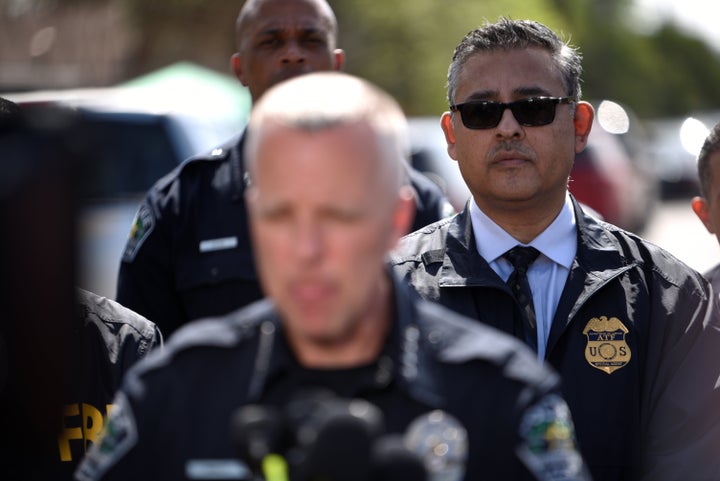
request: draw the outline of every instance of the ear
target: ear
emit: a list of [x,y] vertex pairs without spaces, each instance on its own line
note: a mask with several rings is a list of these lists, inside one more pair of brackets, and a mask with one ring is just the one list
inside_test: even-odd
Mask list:
[[579,101],[575,108],[574,120],[575,136],[575,152],[578,153],[582,151],[585,147],[592,127],[594,116],[594,109],[590,103],[583,101]]
[[709,233],[714,234],[715,230],[713,226],[710,218],[709,207],[707,201],[702,197],[697,196],[692,199],[691,203],[692,209],[708,231]]
[[234,53],[231,57],[231,67],[235,75],[243,86],[248,86],[244,80],[243,70],[242,65],[241,58],[239,53]]
[[396,206],[394,211],[392,220],[393,226],[393,230],[392,237],[390,241],[389,250],[396,246],[401,237],[409,233],[414,220],[416,207],[414,190],[409,186],[404,186],[399,193]]
[[341,71],[344,65],[345,59],[345,52],[341,49],[335,49],[333,53],[334,59],[334,70],[339,71]]
[[443,131],[446,140],[447,146],[447,150],[449,155],[452,159],[457,160],[456,149],[456,139],[453,125],[452,124],[452,112],[445,112],[441,117],[440,121],[440,125]]

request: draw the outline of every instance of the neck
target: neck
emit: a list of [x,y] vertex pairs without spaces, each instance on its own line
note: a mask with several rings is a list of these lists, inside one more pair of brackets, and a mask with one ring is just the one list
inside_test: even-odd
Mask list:
[[491,203],[475,200],[478,206],[485,214],[510,235],[521,243],[528,244],[549,227],[559,214],[565,202],[564,195],[561,199],[544,201],[533,200],[526,203],[520,203],[513,201],[506,203]]

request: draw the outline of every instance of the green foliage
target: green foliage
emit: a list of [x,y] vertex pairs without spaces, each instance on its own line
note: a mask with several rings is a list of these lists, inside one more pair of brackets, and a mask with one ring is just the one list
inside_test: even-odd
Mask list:
[[346,71],[371,80],[387,90],[399,100],[409,115],[438,114],[447,109],[445,85],[447,70],[454,49],[464,35],[487,20],[492,21],[503,15],[518,18],[533,18],[560,28],[564,27],[563,18],[554,13],[549,1],[539,0],[529,2],[525,0],[395,0],[382,2],[373,0],[330,0],[340,24],[340,44],[347,52]]

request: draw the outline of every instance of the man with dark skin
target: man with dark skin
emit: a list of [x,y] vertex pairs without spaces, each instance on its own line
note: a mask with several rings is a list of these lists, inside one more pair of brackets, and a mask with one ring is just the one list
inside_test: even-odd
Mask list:
[[[207,155],[191,158],[153,185],[140,206],[123,253],[118,280],[117,301],[156,323],[166,339],[182,324],[198,318],[224,314],[261,298],[262,294],[253,262],[248,232],[246,206],[244,198],[243,134]],[[237,20],[237,52],[231,58],[232,69],[241,83],[249,89],[254,105],[267,89],[283,80],[310,72],[341,70],[345,57],[343,50],[337,48],[337,23],[333,11],[325,0],[249,0],[243,5]],[[411,182],[415,191],[416,213],[412,230],[451,214],[452,208],[438,187],[414,169],[410,169]]]

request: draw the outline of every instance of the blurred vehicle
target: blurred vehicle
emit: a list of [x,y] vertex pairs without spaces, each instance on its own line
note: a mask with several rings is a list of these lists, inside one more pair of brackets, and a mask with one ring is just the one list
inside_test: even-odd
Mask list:
[[619,104],[606,100],[594,104],[596,112],[594,123],[585,149],[577,155],[570,177],[569,190],[578,200],[594,209],[608,222],[634,232],[641,233],[646,226],[659,200],[659,191],[657,178],[650,154],[651,141],[642,123],[628,110]]
[[73,146],[83,153],[82,157],[90,160],[83,163],[80,194],[79,243],[79,286],[109,298],[115,298],[116,279],[121,256],[133,219],[143,195],[155,182],[190,156],[212,149],[239,132],[243,126],[229,119],[198,114],[147,100],[134,89],[114,88],[104,88],[10,94],[0,94],[19,105],[39,122],[50,122],[50,112],[64,112],[73,118],[67,127],[68,141],[79,145]]
[[414,167],[437,183],[457,212],[462,210],[471,194],[463,179],[456,161],[450,158],[447,152],[447,145],[440,124],[440,117],[412,117],[408,119],[411,148],[411,162]]
[[661,197],[666,199],[681,198],[689,198],[699,194],[699,182],[697,168],[697,157],[708,133],[720,119],[720,112],[709,112],[707,113],[697,113],[686,117],[653,119],[647,122],[652,141],[651,155],[659,181]]
[[[596,119],[585,150],[577,155],[570,177],[569,191],[581,202],[598,212],[606,221],[635,232],[642,231],[658,201],[657,181],[649,163],[647,152],[648,140],[639,122],[625,109],[617,103],[605,101],[596,104]],[[415,167],[436,181],[446,193],[456,209],[461,210],[471,195],[462,178],[457,163],[448,156],[444,136],[440,127],[439,117],[416,117],[409,120],[412,150],[412,162]]]

